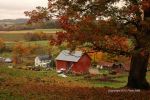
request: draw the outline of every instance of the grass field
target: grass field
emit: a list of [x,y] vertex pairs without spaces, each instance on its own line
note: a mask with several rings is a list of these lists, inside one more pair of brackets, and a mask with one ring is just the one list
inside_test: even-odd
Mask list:
[[0,36],[0,38],[4,39],[6,41],[23,41],[24,39],[24,35],[22,34],[13,34],[1,33]]
[[62,29],[35,29],[33,30],[27,30],[13,31],[0,31],[0,34],[24,34],[30,32],[39,32],[50,33],[54,33],[58,31],[62,31]]
[[14,31],[0,31],[0,38],[4,39],[6,41],[24,41],[24,34],[29,33],[42,32],[52,34],[56,32],[61,31],[61,29],[36,29],[34,30],[28,30]]
[[[88,74],[80,76],[72,75],[73,74],[66,75],[69,77],[65,78],[59,77],[54,69],[50,71],[44,71],[46,70],[39,71],[35,71],[27,70],[12,68],[13,69],[8,68],[8,65],[3,65],[5,64],[0,63],[0,100],[113,100],[112,97],[116,97],[115,98],[114,100],[125,100],[121,98],[118,97],[128,98],[128,100],[138,100],[134,98],[136,98],[146,100],[147,100],[148,95],[150,98],[150,91],[143,92],[137,93],[129,93],[127,92],[114,94],[116,93],[108,93],[108,90],[119,89],[121,89],[127,84],[128,72],[124,72],[120,74],[114,75],[102,75],[104,74],[108,74],[108,71],[104,70],[101,70],[101,75],[92,76]],[[13,48],[15,44],[19,41],[21,41],[25,44],[35,44],[40,46],[40,49],[37,50],[41,52],[40,53],[44,54],[49,45],[49,41],[32,41],[30,42],[24,41],[24,34],[30,32],[41,32],[53,34],[57,31],[60,31],[60,29],[36,29],[36,30],[14,31],[0,31],[0,38],[2,38],[6,40],[6,47]],[[5,53],[0,53],[0,56],[5,57],[12,57],[12,52],[3,52]],[[146,77],[150,84],[150,72],[149,70]],[[22,68],[23,64],[19,66]],[[41,48],[44,51],[40,51]],[[40,54],[35,54],[38,55]]]
[[[61,31],[61,29],[37,29],[33,30],[29,30],[13,31],[0,31],[0,38],[4,39],[7,50],[1,53],[0,52],[0,57],[8,57],[12,58],[13,52],[8,52],[11,51],[12,51],[14,46],[15,46],[16,43],[20,42],[24,44],[30,45],[34,45],[34,43],[36,47],[37,45],[38,49],[34,52],[37,52],[35,53],[36,55],[34,56],[40,55],[47,54],[49,53],[48,49],[49,51],[49,41],[47,40],[45,40],[41,41],[43,40],[35,41],[29,41],[25,40],[24,35],[29,32],[34,33],[39,32],[43,32],[48,34],[52,34],[52,35],[56,32]],[[33,54],[29,55],[32,56],[32,55]]]
[[[34,44],[42,46],[48,46],[49,45],[49,41],[47,40],[43,40],[45,41],[25,41],[21,43],[33,45]],[[6,46],[11,47],[12,47],[18,42],[6,42]]]
[[[115,80],[119,82],[105,82],[97,80],[99,76],[95,76],[90,79],[85,79],[85,75],[81,76],[78,76],[70,75],[66,78],[59,77],[55,71],[56,70],[48,71],[34,71],[18,69],[10,69],[6,67],[0,65],[0,100],[106,100],[106,97],[107,97],[112,100],[113,100],[112,97],[116,97],[117,98],[120,96],[126,97],[130,97],[130,98],[134,95],[127,94],[125,92],[126,96],[122,93],[121,94],[117,93],[116,95],[112,94],[108,94],[108,89],[120,88],[121,87],[125,86],[125,85],[127,81],[127,73],[125,73],[115,76],[110,76]],[[150,93],[150,92],[143,92],[145,93],[140,92],[145,96]],[[148,72],[148,74],[147,78],[149,78],[150,80],[150,72]],[[136,97],[138,96],[139,94]]]
[[[118,76],[109,76],[112,77],[114,81],[111,82],[107,81],[102,81],[97,79],[101,79],[99,78],[103,77],[103,75],[93,76],[89,78],[91,79],[87,78],[86,79],[87,75],[76,76],[74,75],[69,75],[69,77],[65,79],[66,82],[64,82],[64,87],[66,83],[67,85],[69,81],[70,82],[73,82],[72,85],[75,83],[75,85],[83,86],[88,87],[110,87],[117,88],[122,87],[126,84],[127,80],[127,75],[129,74],[125,72],[125,73],[117,75]],[[10,69],[6,67],[2,67],[2,65],[0,65],[0,74],[6,74],[3,76],[6,76],[10,78],[17,78],[15,77],[21,78],[25,77],[32,78],[40,78],[42,79],[48,77],[55,77],[58,82],[59,80],[61,84],[61,81],[65,81],[64,80],[63,78],[58,77],[56,72],[55,70],[51,71],[36,71],[38,72],[34,71],[26,70],[17,69],[13,68],[15,69]]]
[[[35,45],[40,46],[38,51],[40,52],[40,50],[42,54],[43,52],[46,53],[48,52],[49,45],[49,41],[35,41],[25,42],[26,41],[22,42],[23,44],[30,45]],[[0,57],[10,57],[11,59],[13,52],[2,52],[4,53],[0,53]],[[9,48],[13,49],[14,45],[18,42],[6,42],[6,47]],[[32,54],[31,53],[31,55],[32,55]],[[37,55],[38,55],[38,54],[37,53]]]

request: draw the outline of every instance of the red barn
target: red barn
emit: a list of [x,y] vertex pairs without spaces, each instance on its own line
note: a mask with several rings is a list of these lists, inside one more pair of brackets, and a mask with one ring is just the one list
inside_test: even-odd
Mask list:
[[63,69],[66,71],[70,71],[74,73],[85,73],[89,71],[89,67],[91,66],[91,59],[87,54],[82,52],[83,51],[76,51],[69,53],[71,52],[67,50],[63,50],[56,58],[56,69],[57,71]]

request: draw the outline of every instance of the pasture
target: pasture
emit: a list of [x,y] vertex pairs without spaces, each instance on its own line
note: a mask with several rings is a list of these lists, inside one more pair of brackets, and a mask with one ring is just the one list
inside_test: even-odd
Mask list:
[[[86,99],[93,100],[102,100],[103,96],[108,97],[109,99],[113,96],[114,97],[118,97],[118,96],[110,94],[108,94],[108,90],[110,89],[120,88],[124,87],[127,81],[128,72],[127,74],[127,72],[113,76],[113,75],[108,76],[111,77],[113,81],[105,81],[99,80],[102,75],[97,76],[93,76],[90,78],[86,78],[87,76],[86,75],[78,76],[73,75],[69,74],[67,78],[63,78],[58,76],[55,70],[45,71],[35,71],[18,69],[12,68],[14,69],[10,69],[5,66],[1,66],[0,69],[0,99],[3,100],[33,100],[31,99],[38,100],[49,100],[47,99],[54,100],[69,100],[71,97],[71,100],[88,100]],[[121,97],[128,97],[132,96],[130,94],[126,94],[127,92],[124,93],[118,93],[116,94],[120,94]],[[146,91],[148,92],[140,92],[143,96],[148,94],[150,92]],[[147,77],[150,83],[150,72],[148,72]],[[138,96],[138,93],[134,95],[137,95],[134,97]]]
[[[33,30],[28,30],[12,31],[0,31],[0,38],[2,38],[5,42],[6,48],[8,48],[12,50],[15,44],[19,42],[22,42],[23,44],[30,45],[34,45],[39,46],[40,49],[39,52],[41,51],[41,53],[43,52],[45,53],[49,46],[49,42],[48,40],[34,41],[26,41],[24,35],[27,33],[38,33],[42,32],[48,34],[52,34],[52,35],[56,32],[61,31],[61,29],[37,29]],[[0,53],[0,56],[5,57],[12,57],[12,52],[2,52],[4,53]]]
[[4,39],[6,41],[25,41],[24,36],[24,34],[29,33],[36,33],[41,32],[50,34],[54,34],[55,32],[62,31],[61,29],[36,29],[32,30],[28,30],[14,31],[0,31],[0,38]]
[[[111,100],[113,96],[114,97],[117,98],[120,96],[124,98],[129,98],[132,96],[131,100],[135,99],[137,97],[139,98],[144,97],[146,98],[150,92],[150,91],[142,91],[138,93],[132,93],[128,94],[128,92],[124,92],[116,93],[116,95],[113,94],[115,93],[108,93],[109,90],[122,89],[124,89],[124,87],[127,83],[128,76],[128,72],[123,72],[116,75],[110,75],[107,70],[100,70],[101,74],[97,75],[89,75],[91,74],[79,75],[67,74],[68,78],[63,78],[59,76],[57,74],[55,69],[49,70],[50,71],[43,70],[39,71],[27,70],[23,69],[13,68],[11,69],[7,67],[10,65],[0,63],[0,100],[71,100],[107,100],[105,99]],[[49,42],[48,40],[42,41],[25,41],[24,38],[24,34],[28,33],[29,32],[33,33],[36,32],[42,32],[50,34],[53,34],[58,31],[61,31],[61,29],[36,29],[36,30],[14,31],[0,31],[0,38],[4,38],[7,47],[12,49],[17,42],[21,42],[28,45],[35,45],[33,44],[40,46],[38,50],[39,51],[36,55],[35,53],[34,56],[41,54],[44,54],[48,52]],[[65,48],[65,43],[64,45],[55,48],[54,47],[52,52],[55,56],[59,50]],[[12,57],[12,52],[2,52],[4,53],[0,53],[0,56],[5,57]],[[146,77],[150,84],[150,72],[149,70]],[[21,64],[20,67],[24,66],[25,65]],[[34,62],[34,59],[30,60]],[[33,56],[33,54],[29,55]]]
[[[38,49],[39,53],[41,52],[42,54],[44,51],[44,53],[48,52],[49,45],[49,41],[28,41],[30,42],[24,41],[25,42],[20,42],[26,45],[34,45],[39,46],[39,51]],[[13,42],[8,41],[10,42],[5,42],[6,44],[6,48],[10,48],[12,50],[15,45],[17,42],[15,42],[11,41]],[[12,57],[13,53],[14,52],[2,52],[1,54],[0,52],[0,56],[3,57]],[[31,55],[32,55],[32,54],[31,53]]]

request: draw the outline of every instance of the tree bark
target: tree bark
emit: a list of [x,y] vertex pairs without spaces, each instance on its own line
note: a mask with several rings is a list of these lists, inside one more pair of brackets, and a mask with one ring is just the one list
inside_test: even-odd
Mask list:
[[148,63],[149,56],[149,52],[148,52],[145,50],[139,50],[135,52],[132,56],[131,61],[130,70],[129,74],[128,79],[127,87],[137,89],[150,89],[150,86],[146,79],[146,75]]

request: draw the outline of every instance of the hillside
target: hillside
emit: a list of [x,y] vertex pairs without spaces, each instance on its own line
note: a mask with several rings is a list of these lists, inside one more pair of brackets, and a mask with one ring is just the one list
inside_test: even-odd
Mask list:
[[10,25],[15,24],[21,24],[26,23],[28,19],[24,18],[21,18],[17,19],[6,19],[0,20],[0,25],[5,24],[12,24]]
[[19,19],[8,19],[0,20],[0,31],[12,31],[25,30],[40,29],[48,29],[53,28],[51,29],[60,28],[57,20],[55,19],[50,20],[44,23],[37,23],[31,24],[27,24],[28,19],[25,19],[21,18]]

